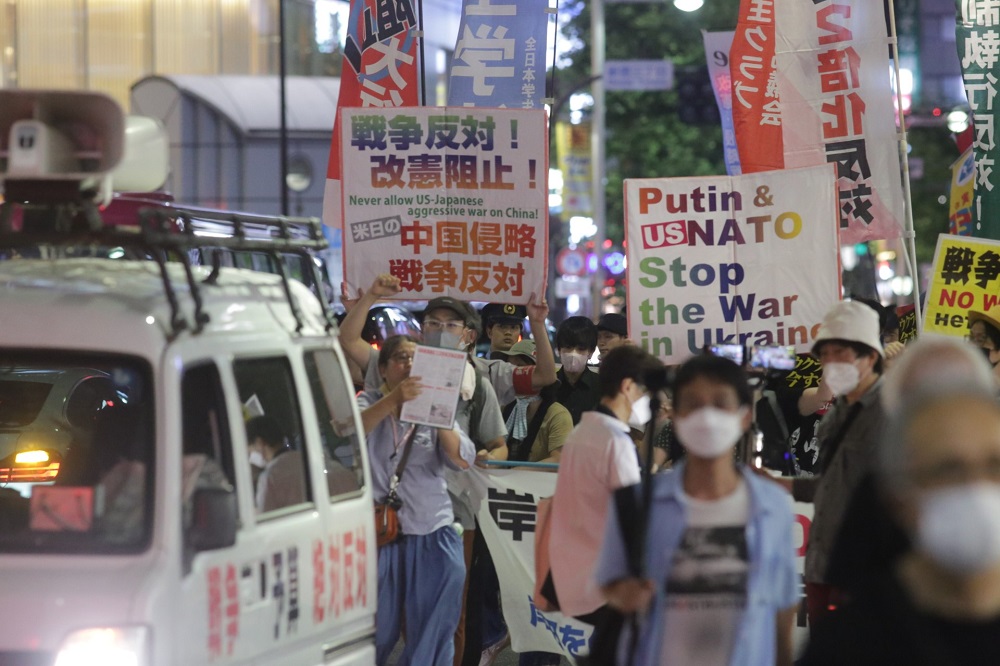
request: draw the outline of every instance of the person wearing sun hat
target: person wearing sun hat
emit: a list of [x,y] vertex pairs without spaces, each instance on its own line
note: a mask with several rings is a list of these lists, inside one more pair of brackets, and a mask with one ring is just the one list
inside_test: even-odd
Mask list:
[[968,314],[969,326],[969,340],[980,348],[994,370],[994,376],[1000,380],[1000,343],[1000,305],[988,311],[982,311],[970,310]]
[[877,445],[886,417],[880,398],[885,354],[880,338],[879,316],[872,308],[858,301],[845,300],[837,303],[824,315],[811,352],[822,363],[824,380],[834,395],[834,403],[818,427],[819,455],[818,476],[804,478],[782,478],[781,482],[789,488],[797,501],[814,502],[814,515],[807,548],[804,575],[810,626],[821,620],[824,613],[837,605],[842,593],[827,582],[827,571],[831,552],[839,531],[845,509],[858,484],[875,467]]

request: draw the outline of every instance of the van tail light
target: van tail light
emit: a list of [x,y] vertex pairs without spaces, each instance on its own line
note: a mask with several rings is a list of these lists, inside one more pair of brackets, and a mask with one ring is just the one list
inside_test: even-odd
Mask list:
[[36,449],[18,452],[14,455],[12,464],[10,456],[0,463],[0,484],[21,482],[28,483],[50,482],[55,480],[59,472],[60,462],[52,459],[51,455],[46,451]]

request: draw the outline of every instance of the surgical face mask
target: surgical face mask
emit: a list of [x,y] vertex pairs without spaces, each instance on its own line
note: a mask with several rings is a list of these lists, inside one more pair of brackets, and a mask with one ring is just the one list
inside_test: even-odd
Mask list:
[[652,415],[650,405],[650,396],[645,394],[632,403],[630,416],[628,422],[631,427],[640,430],[644,430]]
[[560,353],[560,358],[565,371],[571,373],[580,373],[585,369],[588,357],[584,354],[574,352],[566,351]]
[[840,396],[850,392],[857,387],[860,381],[860,372],[855,364],[842,362],[830,362],[823,365],[823,378],[830,389],[835,396]]
[[255,449],[249,453],[249,460],[250,464],[257,467],[262,468],[266,467],[267,463],[262,453],[259,450]]
[[464,344],[462,336],[445,330],[438,331],[425,331],[423,335],[424,343],[429,346],[445,349],[460,349],[464,350]]
[[980,482],[930,491],[922,498],[917,527],[916,542],[917,548],[947,569],[959,574],[972,574],[981,572],[1000,562],[1000,486],[992,483]]
[[701,458],[710,459],[729,454],[744,432],[742,421],[745,413],[745,407],[735,412],[712,407],[703,407],[684,417],[674,418],[674,429],[679,440],[691,455]]

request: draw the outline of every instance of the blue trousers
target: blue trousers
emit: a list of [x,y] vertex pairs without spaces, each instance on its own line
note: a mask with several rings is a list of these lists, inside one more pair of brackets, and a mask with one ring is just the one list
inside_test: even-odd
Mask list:
[[454,636],[460,615],[465,574],[462,540],[450,525],[426,535],[404,535],[395,542],[380,549],[378,555],[378,604],[376,616],[376,657],[378,666],[384,666],[400,636],[404,632],[404,649],[398,664],[402,666],[452,666],[454,655]]

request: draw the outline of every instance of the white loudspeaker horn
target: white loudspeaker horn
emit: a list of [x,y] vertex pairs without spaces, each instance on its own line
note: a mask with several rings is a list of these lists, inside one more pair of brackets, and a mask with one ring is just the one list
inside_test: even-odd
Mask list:
[[118,192],[148,192],[160,189],[166,181],[169,174],[169,137],[165,128],[159,120],[151,117],[134,115],[127,115],[126,120],[124,157],[111,174],[112,188]]
[[94,181],[114,169],[123,157],[125,128],[124,115],[119,105],[106,94],[87,91],[60,91],[8,90],[0,89],[0,181]]

